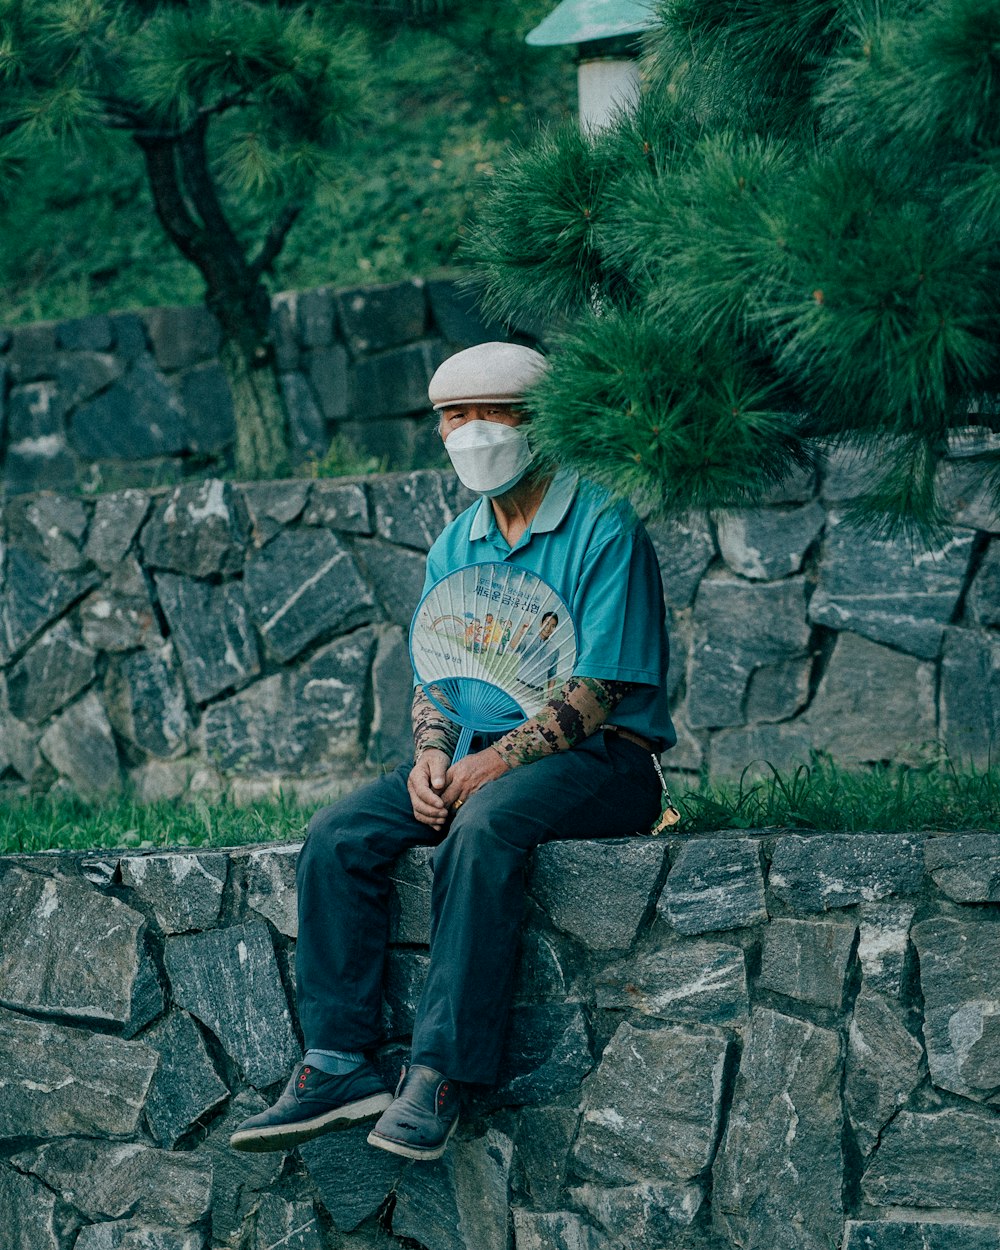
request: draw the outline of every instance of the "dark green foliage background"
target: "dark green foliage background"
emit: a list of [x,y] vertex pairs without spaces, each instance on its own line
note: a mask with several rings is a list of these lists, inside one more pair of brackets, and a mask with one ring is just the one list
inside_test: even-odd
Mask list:
[[[391,281],[455,266],[467,218],[513,139],[529,139],[541,122],[568,118],[575,107],[574,73],[568,53],[528,49],[522,37],[550,9],[547,0],[477,0],[473,3],[330,3],[338,21],[345,15],[365,38],[377,68],[363,120],[334,149],[331,174],[294,227],[269,282],[273,290]],[[85,144],[38,147],[0,210],[0,281],[6,299],[0,323],[7,325],[129,308],[201,301],[204,286],[196,270],[171,247],[153,213],[139,152],[125,135],[89,132]],[[269,217],[270,205],[230,191],[227,202],[240,231],[249,239],[258,238]],[[216,123],[219,143],[225,140],[225,117]]]

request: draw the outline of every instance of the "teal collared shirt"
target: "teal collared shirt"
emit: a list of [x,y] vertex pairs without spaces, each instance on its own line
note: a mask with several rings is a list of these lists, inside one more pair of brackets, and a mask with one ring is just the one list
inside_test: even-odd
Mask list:
[[469,564],[502,561],[533,570],[557,591],[573,617],[578,639],[578,657],[573,674],[633,683],[637,686],[615,709],[612,722],[656,741],[661,751],[677,742],[668,707],[666,683],[669,653],[661,579],[655,553],[646,531],[632,509],[569,470],[556,473],[529,527],[512,548],[500,532],[489,498],[483,497],[451,522],[434,543],[428,555],[424,592],[448,573]]

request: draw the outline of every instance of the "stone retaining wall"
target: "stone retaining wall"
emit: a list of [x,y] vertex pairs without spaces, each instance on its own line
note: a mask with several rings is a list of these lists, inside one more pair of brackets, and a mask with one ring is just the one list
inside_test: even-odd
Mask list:
[[[271,1100],[299,1051],[295,1007],[294,845],[200,852],[57,854],[0,857],[0,1238],[5,1250],[392,1250],[837,1250],[996,1250],[1000,1236],[1000,835],[784,834],[550,844],[534,854],[516,997],[499,1090],[475,1096],[443,1161],[415,1165],[367,1147],[363,1128],[318,1139],[290,1155],[236,1155],[226,1144],[233,1125]],[[412,851],[396,867],[380,1065],[392,1082],[410,1030],[427,959],[429,852]]]
[[[204,306],[160,308],[0,330],[0,494],[18,494],[42,489],[94,491],[175,482],[186,476],[231,466],[234,437],[232,397],[219,358],[220,326]],[[391,469],[411,469],[440,464],[440,447],[430,423],[418,419],[428,412],[427,384],[436,366],[455,349],[488,339],[506,337],[506,329],[483,319],[455,281],[442,279],[338,290],[327,288],[275,296],[271,335],[288,417],[295,464],[324,457],[335,434],[345,434],[360,451],[383,458]]]
[[[14,497],[0,505],[0,789],[43,791],[55,784],[89,794],[108,794],[129,782],[143,799],[227,792],[242,800],[282,786],[306,801],[329,795],[405,758],[409,749],[407,628],[422,586],[425,552],[443,525],[472,499],[449,471],[426,471],[359,478],[234,485],[214,478],[151,491],[127,490],[90,499],[46,493]],[[857,466],[832,458],[816,480],[792,481],[767,507],[650,528],[661,562],[673,647],[670,689],[680,740],[664,761],[673,771],[736,775],[752,760],[787,767],[817,748],[841,761],[920,760],[941,740],[957,760],[985,763],[1000,736],[1000,521],[966,485],[960,458],[946,466],[956,522],[933,553],[868,540],[844,523],[844,510],[858,483]]]

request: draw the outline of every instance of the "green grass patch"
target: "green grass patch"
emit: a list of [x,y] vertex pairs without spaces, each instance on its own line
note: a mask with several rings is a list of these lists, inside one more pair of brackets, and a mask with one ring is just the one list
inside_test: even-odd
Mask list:
[[[674,798],[684,818],[677,831],[684,836],[719,830],[759,830],[763,829],[906,832],[972,830],[1000,832],[1000,768],[958,770],[946,761],[920,768],[889,766],[863,771],[850,771],[821,756],[787,774],[773,769],[764,777],[745,776],[732,784],[707,781],[686,790],[675,787]],[[242,807],[225,800],[144,804],[125,798],[99,804],[63,795],[12,802],[0,808],[0,853],[34,852],[55,849],[82,851],[102,848],[217,847],[301,840],[315,807],[280,798]]]
[[698,787],[675,796],[682,815],[681,831],[692,832],[720,829],[751,829],[773,828],[840,831],[882,831],[889,832],[975,829],[1000,832],[1000,769],[957,768],[946,759],[917,768],[891,764],[864,770],[849,770],[818,754],[811,761],[783,774],[769,764],[763,777],[747,769],[737,783],[715,785],[704,778]]

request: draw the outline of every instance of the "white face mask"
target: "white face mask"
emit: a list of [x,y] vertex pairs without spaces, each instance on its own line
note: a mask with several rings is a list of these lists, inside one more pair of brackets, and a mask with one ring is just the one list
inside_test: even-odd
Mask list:
[[521,428],[484,420],[473,420],[448,435],[445,446],[454,467],[462,483],[470,490],[491,497],[502,494],[514,486],[524,475],[531,463],[533,455],[524,432]]

